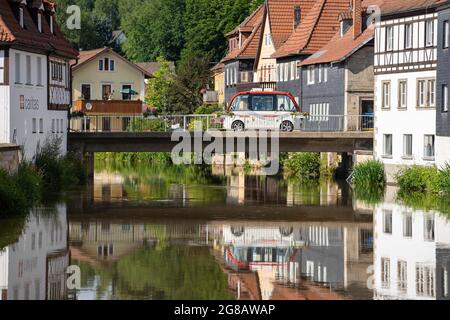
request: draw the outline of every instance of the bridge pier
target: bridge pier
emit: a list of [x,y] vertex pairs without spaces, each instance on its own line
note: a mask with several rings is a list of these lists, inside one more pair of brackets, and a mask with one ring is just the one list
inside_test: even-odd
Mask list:
[[86,173],[89,180],[93,180],[94,176],[94,153],[92,152],[85,152],[82,157],[82,162],[85,168]]

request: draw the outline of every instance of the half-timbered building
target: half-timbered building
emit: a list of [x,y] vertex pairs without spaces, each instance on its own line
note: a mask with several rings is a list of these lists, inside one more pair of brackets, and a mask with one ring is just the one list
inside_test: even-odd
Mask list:
[[415,164],[420,165],[434,165],[436,157],[435,139],[436,131],[436,78],[437,56],[437,16],[436,9],[441,1],[437,0],[421,0],[401,1],[388,0],[383,3],[381,10],[381,19],[376,23],[375,36],[374,69],[375,79],[375,126],[376,130],[374,149],[375,157],[384,163],[388,181],[393,181],[396,174],[402,167]]
[[1,0],[0,5],[0,142],[17,144],[23,146],[25,155],[28,159],[32,159],[48,138],[52,136],[60,136],[62,143],[62,152],[66,151],[67,114],[71,101],[71,91],[70,60],[76,58],[78,53],[66,40],[56,23],[55,10],[55,3],[51,0]]

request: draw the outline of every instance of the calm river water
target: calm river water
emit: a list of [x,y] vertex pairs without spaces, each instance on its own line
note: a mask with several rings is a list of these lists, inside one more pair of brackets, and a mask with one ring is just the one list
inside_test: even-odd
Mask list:
[[[0,299],[88,299],[252,299],[256,300],[285,299],[292,300],[351,299],[448,299],[450,256],[450,221],[447,215],[436,211],[417,210],[396,201],[396,189],[388,187],[384,200],[374,204],[358,201],[345,181],[308,183],[284,180],[280,177],[263,177],[237,169],[178,167],[152,167],[141,165],[133,168],[105,166],[96,170],[94,183],[83,191],[70,194],[66,200],[51,206],[34,210],[26,219],[0,220]],[[74,290],[66,286],[68,266],[80,271],[80,287]]]

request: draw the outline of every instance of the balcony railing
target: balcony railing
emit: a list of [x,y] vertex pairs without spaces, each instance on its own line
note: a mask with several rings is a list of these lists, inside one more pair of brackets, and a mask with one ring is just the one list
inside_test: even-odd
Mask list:
[[143,110],[143,102],[139,100],[134,101],[130,100],[76,100],[73,105],[73,112],[93,113],[102,114],[118,114],[122,115],[131,114],[142,114]]

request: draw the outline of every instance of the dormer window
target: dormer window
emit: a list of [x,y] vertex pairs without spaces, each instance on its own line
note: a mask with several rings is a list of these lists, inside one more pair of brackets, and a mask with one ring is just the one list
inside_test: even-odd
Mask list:
[[296,28],[301,22],[301,8],[297,6],[297,7],[294,8],[294,28]]
[[53,18],[53,16],[50,16],[50,30],[52,34],[54,33]]
[[19,10],[19,22],[21,27],[24,28],[24,11],[23,7],[20,7]]
[[38,30],[41,34],[42,32],[42,14],[39,12],[37,15],[37,24]]

